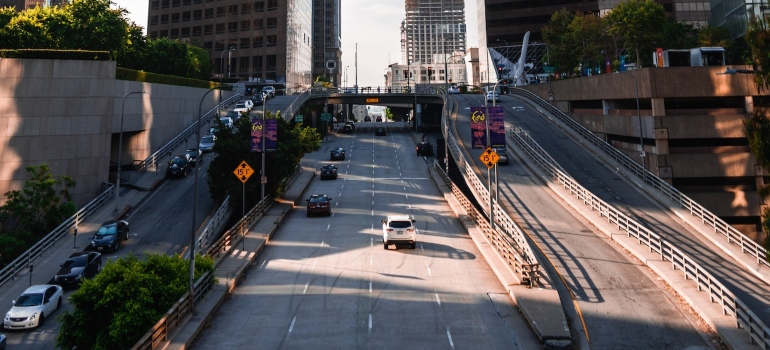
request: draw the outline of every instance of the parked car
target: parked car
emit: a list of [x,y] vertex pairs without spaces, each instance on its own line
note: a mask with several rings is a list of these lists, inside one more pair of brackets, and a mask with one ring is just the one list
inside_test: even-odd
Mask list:
[[223,117],[219,119],[221,123],[228,128],[232,128],[233,126],[233,119],[229,117]]
[[257,93],[252,95],[250,100],[251,100],[254,106],[261,106],[264,102],[264,94],[260,93]]
[[393,244],[408,244],[411,249],[416,249],[417,234],[418,232],[414,224],[415,220],[406,215],[391,215],[382,221],[382,232],[384,245],[384,249],[388,249],[388,245]]
[[190,149],[186,150],[185,155],[187,159],[191,166],[197,166],[198,161],[203,162],[202,155],[202,151],[199,149]]
[[505,148],[495,148],[494,151],[498,154],[499,158],[498,162],[497,163],[502,165],[506,165],[509,163],[508,156],[507,152]]
[[320,173],[320,178],[321,180],[328,179],[337,179],[338,175],[338,167],[332,164],[327,164],[322,166]]
[[417,144],[416,148],[416,152],[417,156],[432,156],[433,154],[433,148],[432,144],[428,142],[422,141]]
[[330,151],[330,159],[333,160],[344,160],[345,158],[345,150],[342,148],[337,148]]
[[307,201],[307,215],[308,217],[312,216],[316,214],[324,214],[327,216],[331,216],[331,209],[330,202],[333,199],[324,194],[313,194]]
[[[243,101],[242,101],[235,104],[233,111],[239,114],[238,117],[240,116],[240,113],[247,113],[251,110],[249,106]],[[250,100],[249,102],[248,100],[249,104],[253,105],[253,104]],[[237,120],[239,118],[232,118],[233,120]]]
[[350,125],[344,125],[342,129],[342,133],[353,133],[354,130],[352,126]]
[[377,116],[375,119],[375,122],[382,122],[383,120],[381,116]]
[[384,127],[378,127],[375,131],[375,136],[386,136],[386,131]]
[[189,171],[191,166],[186,156],[179,155],[174,157],[169,161],[166,172],[166,177],[186,177]]
[[129,223],[124,220],[110,220],[103,223],[95,233],[89,247],[85,250],[94,251],[118,251],[122,242],[128,239],[129,230]]
[[265,94],[266,98],[267,99],[276,97],[275,96],[275,88],[272,86],[264,86],[261,91],[262,92]]
[[494,91],[491,91],[487,93],[486,98],[487,102],[500,101],[500,97],[498,93]]
[[226,115],[226,116],[234,121],[237,121],[242,115],[242,113],[238,111],[232,110],[234,111],[228,111]]
[[217,133],[218,132],[218,128],[216,126],[212,126],[211,128],[210,126],[208,133],[209,135],[213,135]]
[[371,122],[371,117],[369,116],[365,116],[364,118],[364,122]]
[[216,136],[214,135],[209,135],[202,137],[200,142],[199,143],[199,149],[203,152],[212,152],[216,140]]
[[63,299],[63,287],[56,285],[42,284],[44,285],[34,285],[27,288],[17,299],[12,302],[13,306],[5,315],[3,325],[5,329],[20,329],[35,328],[43,325],[46,318],[50,317],[53,313],[61,307]]
[[454,86],[450,86],[447,91],[450,94],[459,94],[460,92],[460,90],[458,86],[452,85]]
[[101,270],[102,258],[100,253],[92,251],[84,251],[71,254],[67,260],[60,264],[60,268],[53,278],[48,283],[59,285],[65,288],[72,287],[78,287],[83,280],[93,278]]

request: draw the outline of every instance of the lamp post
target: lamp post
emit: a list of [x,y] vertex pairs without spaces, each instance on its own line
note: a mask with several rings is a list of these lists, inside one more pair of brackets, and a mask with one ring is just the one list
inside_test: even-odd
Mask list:
[[505,44],[505,46],[509,46],[508,42],[504,39],[498,39],[500,38],[496,39],[496,43],[497,42],[503,41]]
[[262,123],[261,142],[262,146],[261,153],[261,171],[260,175],[261,189],[261,201],[263,214],[265,211],[264,201],[265,197],[265,185],[266,181],[265,174],[265,167],[266,159],[265,154],[266,150],[265,145],[266,141],[265,136],[265,120],[267,99],[265,97],[263,104]]
[[119,143],[118,155],[117,160],[117,175],[115,191],[115,211],[118,211],[118,201],[120,184],[121,174],[121,167],[122,143],[124,114],[125,106],[125,102],[128,97],[133,94],[144,94],[144,91],[135,91],[127,94],[123,99],[122,104],[120,124]]
[[637,117],[639,122],[640,134],[639,136],[640,140],[640,145],[641,149],[640,154],[641,160],[641,164],[643,167],[643,173],[642,171],[643,180],[646,184],[646,171],[647,171],[646,167],[645,154],[643,142],[643,134],[642,123],[640,113],[640,111],[638,85],[636,77],[632,74],[627,72],[620,71],[616,72],[631,77],[634,81],[635,91],[636,95],[636,99]]
[[[192,223],[191,228],[189,260],[189,289],[191,301],[191,310],[194,310],[194,305],[192,301],[194,294],[195,252],[196,218],[197,208],[198,185],[199,169],[201,167],[196,165],[195,169],[193,198]],[[199,104],[198,117],[196,128],[196,139],[200,142],[201,113],[203,100],[211,91],[224,89],[222,85],[209,89],[202,97]],[[195,150],[195,154],[199,154],[200,150],[200,143],[196,142],[197,146]]]
[[[235,46],[231,46],[226,52],[224,49],[220,55],[220,76],[219,83],[220,87],[222,85],[223,69],[223,53],[228,52],[229,57],[228,58],[228,75],[229,77],[229,72],[230,52],[231,52],[235,50]],[[219,117],[219,104],[221,104],[221,94],[220,92],[219,98],[219,102],[217,106],[217,117]]]

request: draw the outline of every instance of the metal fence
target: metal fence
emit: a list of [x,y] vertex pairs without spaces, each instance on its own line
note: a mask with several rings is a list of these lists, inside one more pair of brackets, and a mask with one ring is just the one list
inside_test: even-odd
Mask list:
[[689,211],[691,215],[698,217],[703,223],[712,227],[714,231],[726,237],[727,241],[740,247],[743,253],[747,253],[755,259],[757,263],[770,267],[768,251],[762,246],[758,244],[682,193],[675,188],[647,170],[641,165],[630,158],[581,125],[561,111],[530,91],[519,88],[512,88],[510,93],[522,96],[533,102],[568,126],[575,133],[629,170],[644,184],[649,186],[640,185],[641,190],[650,193],[653,188],[677,203],[683,208]]
[[[695,283],[699,291],[704,291],[708,293],[711,301],[720,304],[723,314],[734,316],[737,327],[748,331],[752,342],[759,343],[764,350],[770,349],[770,329],[738,298],[707,271],[671,243],[597,197],[578,183],[557,166],[543,149],[525,132],[521,128],[513,127],[510,132],[513,139],[539,167],[545,171],[551,179],[565,188],[592,210],[607,218],[608,222],[615,224],[621,230],[626,231],[629,237],[633,237],[638,243],[647,246],[650,251],[660,255],[662,260],[671,262],[672,269],[682,271],[686,279],[691,280]],[[692,300],[684,298],[694,307]]]

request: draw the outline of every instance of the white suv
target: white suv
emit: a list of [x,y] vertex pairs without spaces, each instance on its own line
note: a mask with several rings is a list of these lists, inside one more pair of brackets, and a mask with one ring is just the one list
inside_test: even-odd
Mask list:
[[383,225],[382,230],[384,245],[384,249],[388,249],[388,245],[393,244],[409,244],[411,249],[416,249],[417,233],[417,229],[414,225],[415,220],[406,215],[392,215],[381,221]]

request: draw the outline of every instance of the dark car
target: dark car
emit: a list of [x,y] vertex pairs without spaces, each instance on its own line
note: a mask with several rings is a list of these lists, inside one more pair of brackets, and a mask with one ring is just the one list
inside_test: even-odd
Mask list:
[[337,179],[338,175],[338,170],[337,166],[330,164],[326,164],[328,165],[323,165],[320,172],[320,178],[321,180],[330,179]]
[[185,153],[186,158],[191,165],[192,166],[196,166],[200,159],[200,162],[204,161],[201,157],[202,151],[199,149],[188,149]]
[[0,350],[6,350],[6,336],[4,334],[0,334]]
[[327,216],[331,216],[331,212],[330,201],[333,199],[323,194],[313,194],[307,201],[307,215],[308,217],[312,216],[316,214],[323,214]]
[[385,128],[381,127],[378,127],[375,131],[375,136],[386,136],[386,133]]
[[494,151],[498,154],[499,158],[498,162],[497,163],[501,165],[505,165],[509,164],[509,161],[507,152],[505,148],[495,148]]
[[259,106],[263,104],[264,102],[264,95],[260,93],[259,93],[252,95],[251,100],[254,105],[255,106]]
[[331,150],[330,155],[330,159],[333,160],[344,160],[345,158],[345,150],[342,148],[339,148]]
[[428,142],[422,141],[417,144],[416,148],[416,152],[417,156],[432,156],[433,154],[433,145]]
[[377,122],[382,122],[383,120],[381,116],[377,116],[375,120]]
[[344,125],[342,129],[342,132],[345,133],[352,133],[354,129],[353,128],[351,125]]
[[349,121],[345,123],[345,126],[350,126],[351,128],[351,129],[355,130],[355,126],[354,122],[350,121]]
[[95,233],[88,250],[97,251],[116,251],[120,248],[121,242],[128,239],[129,227],[129,223],[123,220],[111,220],[103,223],[99,229]]
[[371,122],[371,117],[369,116],[365,116],[364,118],[364,122]]
[[166,173],[166,177],[184,177],[188,174],[190,166],[190,162],[188,162],[186,156],[176,156],[169,161]]
[[200,148],[202,152],[212,152],[213,150],[214,145],[216,141],[216,136],[214,135],[208,135],[203,137],[202,137],[199,143],[199,150]]
[[67,260],[61,264],[59,270],[54,277],[48,284],[56,284],[66,288],[79,286],[84,279],[91,279],[98,273],[101,267],[102,259],[100,253],[92,251],[84,251],[71,254]]

